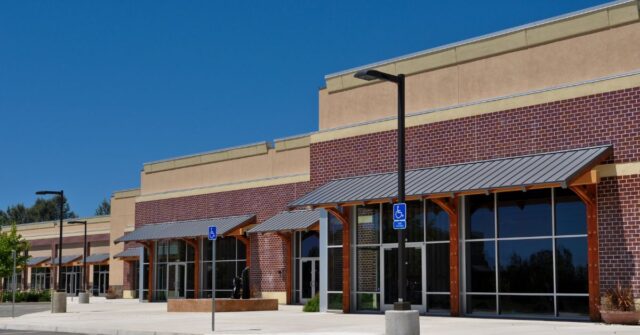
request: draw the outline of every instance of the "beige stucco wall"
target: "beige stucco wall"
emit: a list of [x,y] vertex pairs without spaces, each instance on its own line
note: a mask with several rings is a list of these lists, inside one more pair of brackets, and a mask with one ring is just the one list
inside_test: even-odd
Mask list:
[[[638,22],[601,31],[485,58],[412,75],[406,77],[406,107],[407,113],[471,102],[546,88],[552,86],[582,81],[640,69],[640,22]],[[320,130],[328,129],[395,116],[396,112],[396,90],[394,84],[380,82],[372,84],[329,93],[330,89],[324,89],[319,92],[319,120]]]
[[124,266],[124,262],[118,259],[113,258],[114,255],[124,250],[124,243],[114,244],[114,240],[124,235],[125,233],[133,230],[135,226],[135,197],[139,194],[139,190],[128,190],[130,191],[116,192],[112,194],[111,201],[111,219],[110,240],[109,251],[111,256],[110,263],[109,285],[123,285]]
[[[57,238],[59,237],[59,229],[57,221],[48,221],[42,222],[17,225],[17,230],[25,239],[30,240]],[[109,233],[110,221],[110,216],[98,216],[94,217],[73,219],[74,220],[84,220],[88,221],[87,232],[88,235],[106,234]],[[66,219],[63,225],[63,237],[80,236],[84,236],[84,225],[80,224],[76,225],[68,225]]]
[[206,187],[216,185],[228,184],[294,175],[308,174],[310,161],[309,145],[281,151],[271,147],[263,154],[256,154],[251,156],[203,164],[198,164],[155,172],[141,171],[141,196],[157,193]]

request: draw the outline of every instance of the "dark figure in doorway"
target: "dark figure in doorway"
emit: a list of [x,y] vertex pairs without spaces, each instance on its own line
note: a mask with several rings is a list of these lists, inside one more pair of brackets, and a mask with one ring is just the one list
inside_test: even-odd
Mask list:
[[242,299],[250,299],[250,290],[249,267],[245,267],[242,272],[241,274],[242,278]]
[[241,278],[236,276],[233,280],[233,291],[232,298],[235,299],[240,299],[241,296],[242,280]]

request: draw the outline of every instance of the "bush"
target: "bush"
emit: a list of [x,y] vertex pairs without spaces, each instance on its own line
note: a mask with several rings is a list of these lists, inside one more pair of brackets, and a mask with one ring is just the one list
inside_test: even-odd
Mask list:
[[319,295],[315,295],[314,297],[307,302],[303,308],[303,311],[306,312],[319,312]]
[[[47,290],[43,291],[17,291],[15,296],[15,300],[17,303],[22,302],[49,302],[51,299],[50,292]],[[12,302],[13,296],[12,291],[4,291],[2,295],[2,302]]]

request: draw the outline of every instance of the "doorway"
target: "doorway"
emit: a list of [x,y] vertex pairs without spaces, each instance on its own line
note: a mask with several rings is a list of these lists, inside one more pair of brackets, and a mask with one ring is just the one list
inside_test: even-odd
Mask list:
[[186,286],[187,282],[186,277],[186,263],[172,263],[168,265],[167,289],[168,291],[168,299],[175,299],[186,298]]
[[319,291],[319,258],[300,258],[299,274],[300,282],[299,284],[301,289],[300,292],[300,301],[303,305],[310,299],[314,297]]
[[[425,312],[424,304],[423,263],[423,247],[420,245],[416,246],[407,246],[405,250],[406,274],[407,285],[406,290],[407,294],[406,299],[411,302],[412,309],[418,310],[422,313]],[[384,287],[383,302],[383,309],[393,309],[393,303],[398,301],[398,247],[384,247],[383,266],[383,274],[384,278],[383,283]]]
[[77,285],[77,281],[78,273],[74,272],[69,272],[65,274],[66,285],[66,289],[65,287],[66,293],[67,293],[71,295],[76,295],[78,287]]
[[93,272],[93,296],[101,296],[105,295],[108,291],[109,273],[109,265],[94,265]]

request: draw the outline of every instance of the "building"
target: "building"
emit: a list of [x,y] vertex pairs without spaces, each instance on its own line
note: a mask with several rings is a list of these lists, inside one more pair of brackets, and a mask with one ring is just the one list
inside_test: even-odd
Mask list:
[[206,226],[217,225],[222,238],[216,242],[217,296],[230,296],[234,278],[250,267],[251,295],[277,298],[283,303],[300,303],[319,293],[322,308],[349,312],[379,312],[390,308],[397,296],[396,281],[397,236],[391,228],[390,210],[395,194],[396,146],[396,88],[390,83],[361,81],[352,76],[358,69],[373,68],[395,74],[406,73],[407,139],[407,190],[409,211],[407,288],[413,307],[428,314],[597,320],[600,295],[618,283],[631,287],[636,296],[640,296],[640,71],[640,14],[638,1],[618,1],[606,5],[326,76],[326,87],[319,91],[319,130],[310,134],[144,164],[139,189],[113,193],[110,233],[109,287],[123,296],[137,296],[150,301],[211,296],[211,243],[206,240]]

